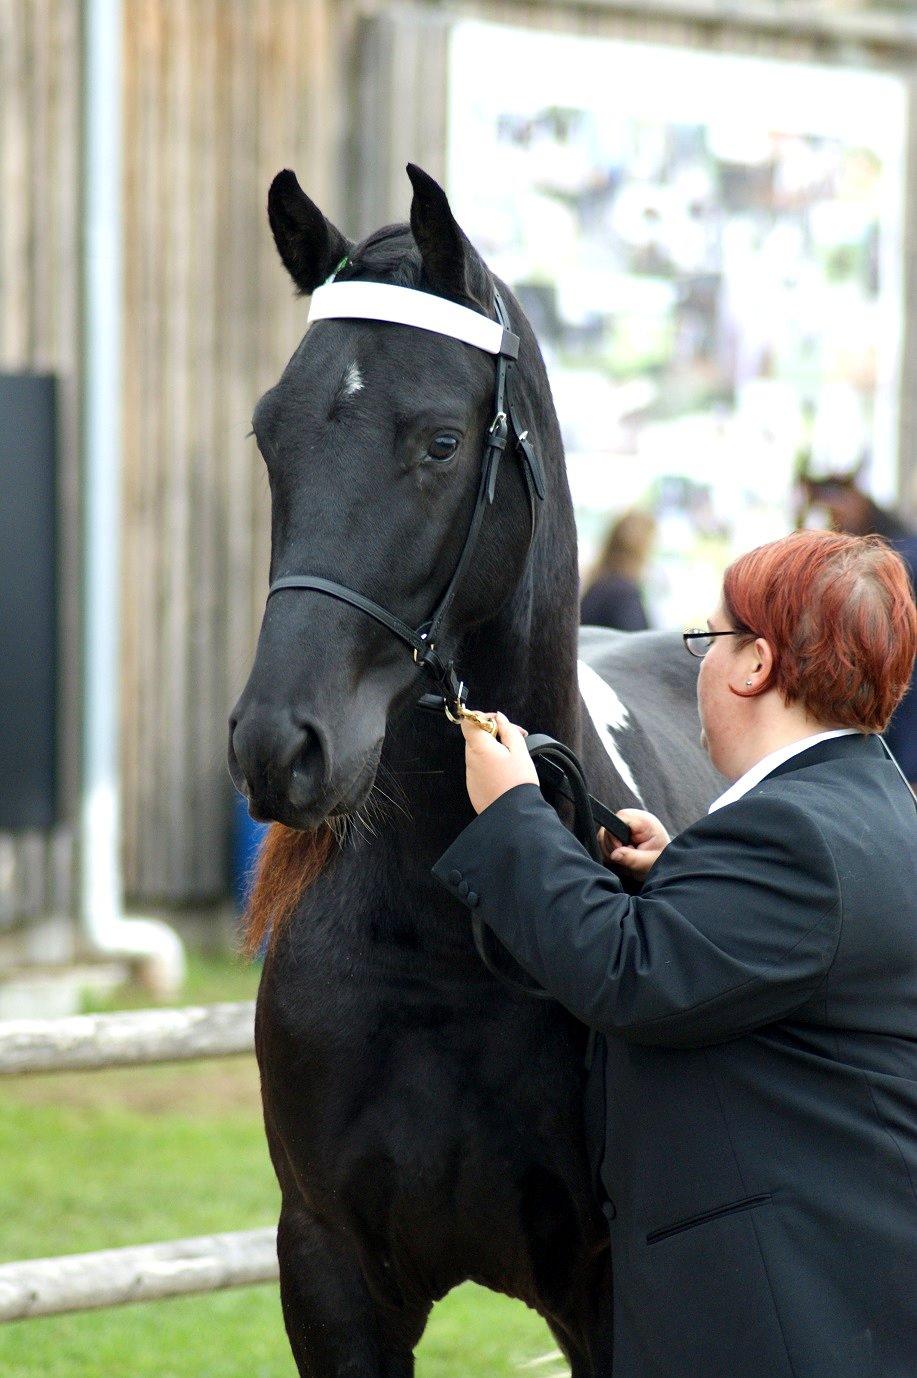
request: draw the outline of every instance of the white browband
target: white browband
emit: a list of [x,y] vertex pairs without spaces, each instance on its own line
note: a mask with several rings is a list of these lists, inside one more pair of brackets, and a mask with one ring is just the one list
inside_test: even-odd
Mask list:
[[518,352],[518,338],[496,321],[468,308],[435,295],[395,285],[371,282],[331,282],[316,288],[312,295],[308,319],[310,323],[321,319],[344,318],[367,319],[408,325],[451,337],[495,355],[503,354],[515,359]]

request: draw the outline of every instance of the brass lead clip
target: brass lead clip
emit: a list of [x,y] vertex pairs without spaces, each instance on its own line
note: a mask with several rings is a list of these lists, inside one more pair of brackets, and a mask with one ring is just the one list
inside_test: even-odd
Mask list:
[[496,720],[487,717],[484,713],[469,709],[462,703],[458,703],[458,716],[454,715],[447,704],[443,706],[448,720],[459,725],[462,719],[469,720],[483,730],[496,738],[498,731]]

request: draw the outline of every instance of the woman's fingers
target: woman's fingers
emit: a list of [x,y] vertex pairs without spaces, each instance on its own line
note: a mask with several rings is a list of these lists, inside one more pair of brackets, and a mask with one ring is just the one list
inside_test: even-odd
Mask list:
[[648,872],[670,839],[660,820],[646,811],[627,808],[617,811],[617,816],[631,828],[631,845],[622,845],[616,837],[603,828],[599,830],[599,842],[605,861],[620,869],[628,871],[633,877],[642,877]]
[[499,740],[512,752],[523,751],[528,754],[524,739],[528,735],[526,731],[517,725],[510,722],[504,714],[498,711],[494,716],[497,723]]
[[657,852],[667,845],[670,840],[668,833],[658,818],[654,815],[644,810],[626,808],[616,812],[617,816],[630,827],[632,843],[635,847],[655,849]]
[[598,839],[601,851],[605,860],[610,860],[613,851],[621,846],[620,841],[603,826],[598,829]]
[[[526,730],[508,719],[504,713],[497,711],[483,714],[497,722],[497,738],[493,737],[471,719],[461,719],[460,724],[466,744],[467,781],[472,803],[479,812],[493,799],[513,784],[529,780],[537,784],[537,776],[526,745]],[[669,836],[658,818],[646,811],[624,808],[616,815],[631,828],[631,846],[621,846],[620,841],[601,827],[598,834],[601,851],[606,860],[636,876],[645,875],[669,841]]]
[[527,730],[516,724],[510,722],[506,715],[498,711],[477,710],[484,716],[496,721],[498,731],[496,739],[486,732],[471,719],[463,718],[459,720],[466,742],[476,741],[476,733],[483,732],[485,737],[498,741],[508,749],[517,751],[521,748],[525,750],[524,738],[528,736]]
[[635,877],[641,877],[648,872],[660,855],[660,850],[656,849],[641,850],[633,847],[620,846],[613,849],[609,857],[610,862],[615,866],[628,872]]

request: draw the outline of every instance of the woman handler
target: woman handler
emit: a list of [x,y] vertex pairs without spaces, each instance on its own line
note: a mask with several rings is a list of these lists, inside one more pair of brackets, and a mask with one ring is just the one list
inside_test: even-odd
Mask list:
[[697,687],[703,742],[718,770],[735,782],[702,819],[670,842],[652,814],[624,813],[635,826],[635,849],[608,849],[612,861],[646,877],[639,895],[627,895],[612,872],[592,860],[542,798],[522,732],[498,713],[499,741],[465,723],[467,785],[477,816],[432,868],[440,881],[481,915],[526,970],[599,1036],[587,1100],[587,1131],[598,1154],[613,1256],[616,1378],[915,1378],[917,1363],[917,818],[914,798],[878,737],[908,682],[917,644],[917,617],[905,568],[879,539],[804,531],[749,553],[731,565],[708,632],[685,639],[703,658]]

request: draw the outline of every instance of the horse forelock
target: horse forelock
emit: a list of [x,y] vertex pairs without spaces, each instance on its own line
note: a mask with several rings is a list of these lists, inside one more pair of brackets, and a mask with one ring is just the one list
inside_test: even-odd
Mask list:
[[340,282],[357,279],[368,273],[393,285],[415,288],[419,286],[422,269],[420,255],[407,224],[393,224],[375,231],[353,248],[346,263],[335,275],[335,281]]
[[301,897],[326,869],[335,845],[335,835],[330,824],[324,823],[309,831],[301,831],[276,823],[270,827],[260,850],[248,904],[245,912],[243,945],[246,955],[253,957],[259,952],[266,938],[272,947],[294,912]]
[[[434,295],[441,295],[439,289],[428,281],[420,252],[408,224],[396,223],[375,231],[353,248],[346,262],[335,275],[335,282],[359,280],[368,275],[372,280],[381,280],[390,285],[432,291]],[[482,303],[489,301],[494,284],[493,277],[485,261],[473,246],[469,246],[466,260],[474,281],[468,297],[455,299],[474,309],[481,309]]]

